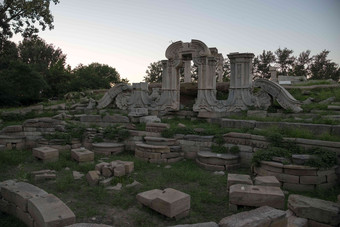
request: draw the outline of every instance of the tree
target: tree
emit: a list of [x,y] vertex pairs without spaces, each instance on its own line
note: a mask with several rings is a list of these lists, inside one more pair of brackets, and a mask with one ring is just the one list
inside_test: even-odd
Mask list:
[[293,53],[293,50],[290,50],[286,48],[283,49],[279,48],[279,49],[275,51],[277,63],[280,65],[280,69],[284,76],[288,74],[288,70],[291,69],[293,62],[294,64],[295,58],[295,57],[290,55]]
[[255,59],[254,57],[253,65],[254,69],[254,77],[259,77],[261,78],[266,77],[264,78],[270,77],[269,73],[269,69],[270,63],[271,63],[275,62],[276,58],[274,54],[270,51],[267,51],[263,50],[262,54],[258,55]]
[[86,89],[91,89],[108,88],[112,87],[115,83],[127,82],[127,79],[121,80],[119,74],[116,69],[104,64],[97,63],[93,63],[87,66],[80,65],[76,67],[73,71],[73,77],[69,88],[73,91],[78,91]]
[[0,39],[7,39],[12,37],[14,33],[21,33],[23,37],[29,37],[39,32],[39,26],[44,30],[48,27],[50,30],[53,29],[53,17],[50,11],[50,3],[58,4],[60,0],[33,0],[29,1],[25,0],[4,0],[3,3],[0,3]]
[[339,81],[340,77],[340,70],[337,64],[326,58],[330,52],[331,51],[326,50],[323,50],[322,52],[314,56],[313,57],[313,61],[311,65],[311,78],[309,78],[314,80],[327,79],[332,79],[336,81]]
[[67,93],[69,89],[71,78],[71,73],[69,69],[65,69],[65,68],[61,61],[59,61],[51,67],[49,69],[46,73],[45,78],[47,85],[47,89],[45,89],[43,93],[45,97],[60,97]]
[[295,63],[293,65],[293,75],[296,76],[304,76],[306,77],[310,75],[310,66],[312,59],[310,56],[311,51],[309,50],[301,52]]
[[144,76],[144,81],[150,83],[158,83],[162,82],[162,77],[163,69],[162,62],[160,61],[156,61],[158,62],[154,62],[149,65],[147,70],[146,71],[146,76]]
[[8,40],[1,40],[0,38],[0,71],[5,68],[9,67],[10,62],[19,60],[18,59],[18,49],[16,44],[15,43]]
[[30,38],[26,38],[18,44],[19,54],[21,59],[23,63],[29,64],[37,71],[44,74],[49,70],[49,68],[57,64],[65,65],[66,57],[62,52],[61,48],[55,48],[52,44],[48,44],[42,39],[38,37],[32,37]]
[[20,104],[25,105],[31,104],[40,100],[41,96],[41,92],[46,88],[46,83],[40,74],[35,71],[28,65],[19,61],[15,62],[12,62],[7,69],[0,72],[0,106],[5,106],[16,105]]

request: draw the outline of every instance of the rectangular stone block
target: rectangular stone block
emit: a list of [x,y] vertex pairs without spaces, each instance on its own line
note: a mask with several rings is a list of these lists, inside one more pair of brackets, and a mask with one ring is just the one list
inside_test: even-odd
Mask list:
[[8,213],[9,206],[8,202],[9,204],[9,202],[3,199],[0,199],[0,211],[4,213]]
[[99,180],[99,176],[97,171],[90,171],[86,174],[86,178],[90,186],[94,186],[98,184]]
[[315,189],[315,185],[300,184],[288,183],[283,183],[283,189],[285,189],[295,191],[313,191]]
[[33,156],[44,161],[57,161],[59,157],[59,153],[58,149],[53,148],[49,147],[36,147],[38,148],[33,148]]
[[121,177],[119,176],[124,176],[126,174],[125,171],[125,166],[122,164],[117,165],[114,169],[114,176]]
[[299,176],[316,176],[317,174],[317,168],[310,167],[306,166],[296,165],[284,165],[284,173]]
[[73,212],[59,199],[52,194],[48,194],[40,197],[31,198],[28,202],[28,212],[32,217],[36,223],[37,226],[65,226],[70,225],[75,223],[75,216]]
[[264,206],[269,206],[280,209],[284,209],[284,201],[285,197],[283,192],[279,187],[263,186],[257,186],[240,184],[236,184],[231,186],[229,190],[229,202],[236,205],[240,205],[257,207]]
[[243,184],[252,185],[253,183],[249,175],[241,174],[233,174],[229,173],[227,179],[227,187],[229,190],[230,186],[237,184]]
[[275,176],[256,176],[254,180],[254,185],[271,186],[276,187],[280,187],[281,185],[280,183]]
[[77,161],[78,162],[92,162],[94,159],[94,152],[88,150],[84,148],[78,148],[76,149],[72,149],[71,152],[71,158]]
[[182,157],[179,157],[175,158],[169,158],[167,159],[167,163],[175,163],[182,160],[184,158]]
[[325,183],[326,181],[326,176],[300,176],[300,184],[318,184]]
[[291,183],[298,184],[299,182],[299,176],[292,175],[288,174],[280,173],[282,174],[279,174],[276,176],[279,181],[282,182],[287,183]]
[[283,164],[277,162],[261,161],[261,168],[262,168],[269,171],[273,172],[282,173],[283,171]]

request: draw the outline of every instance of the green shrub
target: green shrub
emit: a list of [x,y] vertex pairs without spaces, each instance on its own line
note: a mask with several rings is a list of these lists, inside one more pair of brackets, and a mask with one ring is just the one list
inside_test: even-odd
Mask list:
[[229,150],[230,153],[233,154],[238,154],[240,152],[240,148],[237,146],[232,146]]
[[116,140],[120,142],[125,140],[126,139],[130,136],[130,132],[127,130],[123,128],[119,127],[116,125],[114,126],[109,126],[104,129],[104,138],[112,140]]

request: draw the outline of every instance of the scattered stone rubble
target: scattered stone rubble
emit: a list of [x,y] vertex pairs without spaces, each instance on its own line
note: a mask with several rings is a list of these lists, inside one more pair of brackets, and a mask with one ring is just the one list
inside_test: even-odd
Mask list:
[[14,216],[20,219],[29,227],[38,226],[64,226],[74,224],[76,218],[74,214],[62,201],[52,194],[49,194],[43,190],[31,184],[23,182],[17,182],[13,180],[8,180],[0,183],[0,211]]
[[134,163],[130,161],[125,161],[117,160],[109,163],[105,162],[98,163],[95,167],[95,170],[91,171],[90,171],[86,174],[86,178],[90,186],[94,186],[99,184],[105,186],[106,186],[110,185],[114,177],[119,177],[127,175],[132,173],[134,169]]
[[48,170],[43,170],[35,171],[31,172],[31,176],[33,177],[35,182],[37,182],[49,180],[55,180],[56,178],[56,172],[55,170],[51,170],[47,169]]

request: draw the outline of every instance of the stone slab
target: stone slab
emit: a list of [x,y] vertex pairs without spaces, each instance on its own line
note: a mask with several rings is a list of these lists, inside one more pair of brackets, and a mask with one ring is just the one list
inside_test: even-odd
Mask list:
[[48,194],[43,196],[32,198],[28,201],[28,211],[34,220],[37,226],[64,226],[74,224],[76,220],[74,213],[70,209],[69,207],[64,204],[61,200],[52,194]]
[[330,224],[331,225],[336,226],[340,224],[340,204],[329,201],[322,200],[299,195],[291,194],[288,199],[288,208],[292,210],[296,215],[296,216],[309,219],[326,224]]
[[283,192],[279,187],[263,186],[257,186],[240,184],[236,184],[231,186],[229,190],[229,202],[236,205],[252,206],[256,207],[265,206],[269,206],[280,209],[284,209],[284,201],[285,197]]
[[168,153],[170,152],[170,148],[167,146],[152,145],[148,144],[138,143],[140,144],[136,144],[136,150],[146,152],[163,153]]
[[93,150],[94,152],[107,155],[113,154],[117,154],[123,152],[124,150],[125,145],[120,143],[111,143],[103,142],[101,143],[94,143],[92,144]]
[[251,179],[250,175],[240,174],[233,174],[229,173],[227,179],[227,187],[229,190],[230,186],[237,184],[243,184],[252,185],[253,183]]
[[280,187],[280,183],[275,176],[258,176],[256,177],[255,177],[254,181],[254,185],[271,186],[276,187]]
[[99,180],[99,175],[97,171],[90,171],[86,174],[86,178],[90,186],[94,186],[98,184]]
[[219,227],[287,227],[287,221],[286,214],[284,211],[278,210],[268,206],[262,206],[262,207],[249,211],[243,212],[226,217],[222,219],[219,223]]
[[223,171],[225,170],[225,166],[215,165],[208,164],[200,162],[198,158],[196,158],[196,162],[201,168],[211,171]]

